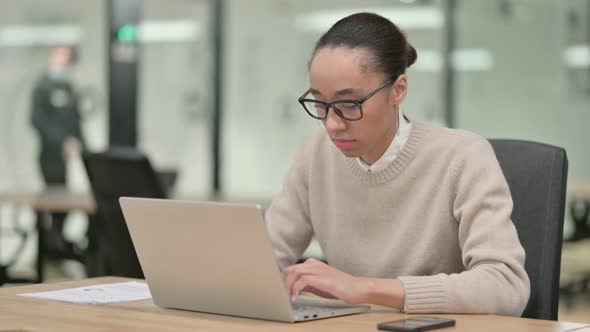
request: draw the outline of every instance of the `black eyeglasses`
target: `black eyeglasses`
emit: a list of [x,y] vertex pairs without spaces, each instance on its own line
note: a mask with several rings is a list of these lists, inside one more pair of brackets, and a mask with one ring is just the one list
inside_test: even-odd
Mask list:
[[310,90],[306,91],[298,100],[307,113],[313,118],[321,120],[326,119],[330,108],[332,108],[337,115],[346,120],[351,121],[356,121],[362,119],[363,115],[362,104],[377,93],[390,84],[394,83],[396,78],[394,77],[386,82],[381,86],[363,98],[356,100],[343,100],[327,103],[312,99],[308,99],[304,98],[310,93]]

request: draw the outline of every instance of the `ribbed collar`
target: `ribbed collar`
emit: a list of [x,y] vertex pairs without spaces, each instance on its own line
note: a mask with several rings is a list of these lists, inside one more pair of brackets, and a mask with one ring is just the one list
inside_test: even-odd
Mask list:
[[414,157],[418,148],[422,138],[428,129],[428,127],[420,123],[413,123],[410,135],[405,145],[397,157],[389,166],[382,170],[377,172],[366,172],[359,164],[356,158],[347,158],[347,162],[354,175],[360,178],[362,182],[372,185],[382,184],[393,180],[397,175],[401,173],[406,166]]

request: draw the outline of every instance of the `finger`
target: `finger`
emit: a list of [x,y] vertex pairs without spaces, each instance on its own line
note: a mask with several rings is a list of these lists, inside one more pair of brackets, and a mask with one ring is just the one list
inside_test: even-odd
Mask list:
[[292,267],[288,270],[286,275],[284,279],[284,283],[288,292],[289,298],[294,298],[294,294],[292,292],[292,288],[293,284],[303,276],[313,273],[308,266],[305,266],[305,262]]
[[308,268],[310,265],[313,266],[314,260],[315,259],[311,258],[301,263],[291,265],[284,268],[282,272],[284,273],[282,274],[287,274],[297,270]]
[[299,267],[300,264],[297,264],[284,269],[283,272],[283,279],[286,289],[287,289],[289,298],[293,298],[292,297],[291,289],[293,284],[301,275],[301,270]]
[[283,275],[284,283],[288,290],[290,290],[294,282],[303,275],[312,274],[318,274],[317,268],[312,264],[306,262],[294,265],[287,267],[283,270]]
[[308,287],[311,288],[309,284],[309,281],[310,277],[306,276],[301,276],[301,277],[294,281],[290,288],[289,287],[289,292],[291,301],[295,301],[299,297],[299,293],[304,289]]
[[328,266],[325,262],[319,260],[314,258],[308,258],[304,263],[305,265],[310,266],[316,268],[324,268]]
[[286,267],[281,271],[282,273],[283,280],[294,270],[297,265],[296,263],[295,265],[291,265]]
[[333,294],[326,292],[310,286],[309,286],[307,287],[306,287],[300,291],[300,295],[303,292],[308,292],[321,297],[323,298],[334,299],[336,298]]
[[295,281],[291,289],[292,299],[293,301],[297,299],[299,295],[302,291],[306,291],[310,292],[319,296],[325,297],[334,298],[335,296],[330,288],[330,283],[324,277],[312,275],[303,275]]

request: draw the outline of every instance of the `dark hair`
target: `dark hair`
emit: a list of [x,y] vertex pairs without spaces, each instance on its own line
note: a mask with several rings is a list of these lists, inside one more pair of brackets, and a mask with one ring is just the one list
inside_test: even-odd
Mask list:
[[413,46],[410,45],[405,35],[393,22],[379,15],[372,13],[356,13],[340,20],[336,23],[318,40],[313,53],[312,61],[319,49],[326,47],[345,47],[353,49],[357,48],[366,49],[368,52],[367,62],[365,65],[376,71],[384,72],[388,77],[396,77],[405,72],[406,68],[410,67],[417,59],[417,53]]

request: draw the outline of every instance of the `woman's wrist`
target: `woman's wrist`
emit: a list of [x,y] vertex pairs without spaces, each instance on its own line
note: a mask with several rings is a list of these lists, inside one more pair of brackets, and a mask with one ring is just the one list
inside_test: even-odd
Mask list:
[[361,297],[361,302],[364,303],[391,307],[396,309],[403,310],[405,301],[405,290],[403,284],[399,279],[369,278],[359,277]]

